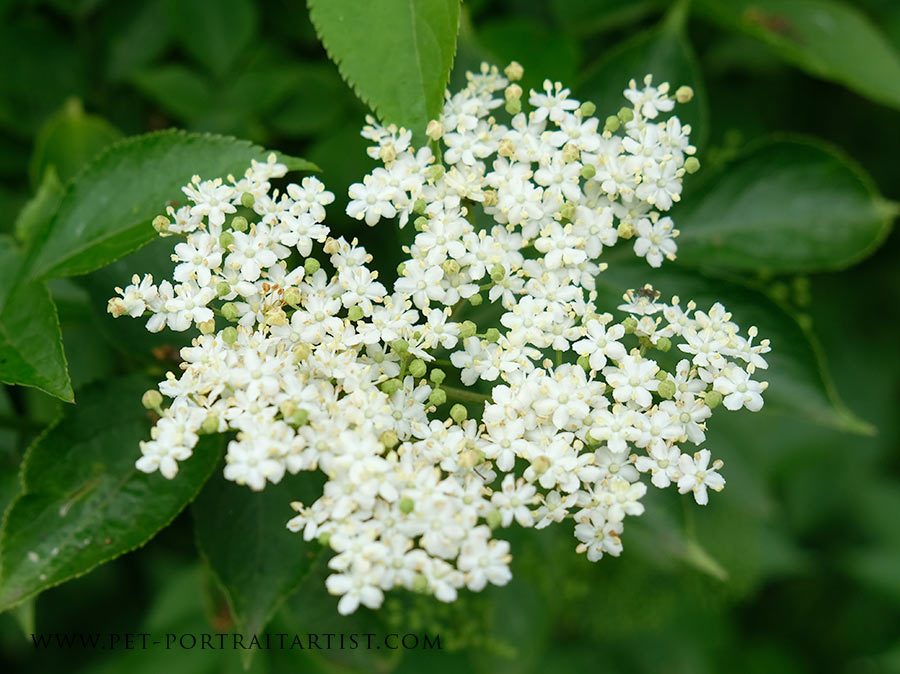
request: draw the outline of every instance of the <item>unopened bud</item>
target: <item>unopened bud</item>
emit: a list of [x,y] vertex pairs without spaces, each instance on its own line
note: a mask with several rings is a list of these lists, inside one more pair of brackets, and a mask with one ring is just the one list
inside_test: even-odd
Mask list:
[[405,273],[406,268],[406,264],[405,263],[401,263],[397,266],[396,271],[398,276],[403,276]]
[[636,231],[633,225],[629,222],[621,222],[617,228],[617,232],[619,237],[626,240],[631,238],[635,235]]
[[590,366],[590,359],[588,355],[581,355],[577,360],[577,365],[586,371],[590,371],[591,367]]
[[111,314],[112,316],[117,318],[127,313],[126,307],[122,298],[114,297],[109,300],[107,306],[107,312]]
[[617,116],[620,122],[625,123],[632,121],[634,118],[634,109],[627,107],[622,107],[619,111]]
[[684,85],[676,90],[675,94],[675,98],[678,103],[683,104],[689,102],[693,98],[694,94],[693,90],[690,86]]
[[659,370],[654,376],[654,379],[661,382],[667,380],[669,376],[667,372],[663,370]]
[[429,377],[430,381],[436,385],[440,385],[445,379],[446,375],[443,370],[437,368],[432,370]]
[[399,443],[399,439],[397,435],[394,431],[388,430],[382,433],[379,438],[380,443],[387,449],[393,449]]
[[223,297],[231,293],[232,291],[231,285],[226,281],[219,281],[216,285],[216,293],[218,297]]
[[160,408],[163,401],[163,396],[157,389],[150,389],[143,394],[141,401],[145,409],[156,411],[160,415],[162,410]]
[[240,314],[236,303],[228,302],[223,305],[221,309],[222,314],[225,319],[229,321],[236,321]]
[[459,463],[460,467],[467,468],[472,468],[479,464],[481,458],[477,452],[468,448],[460,454]]
[[685,160],[684,167],[685,171],[689,174],[693,174],[700,170],[700,164],[699,160],[695,157],[689,157]]
[[666,400],[673,398],[677,390],[675,382],[668,379],[659,383],[657,392],[660,397]]
[[288,324],[288,320],[284,310],[280,307],[273,307],[264,313],[265,323],[271,326],[283,326]]
[[483,297],[479,294],[475,294],[468,299],[469,303],[474,307],[480,306],[483,302]]
[[413,577],[412,586],[412,590],[417,593],[422,594],[428,593],[430,589],[430,585],[426,576],[422,573],[418,573]]
[[351,306],[348,311],[348,319],[354,322],[358,321],[362,319],[364,315],[363,309],[357,305]]
[[293,287],[288,287],[283,291],[282,298],[283,302],[288,305],[296,308],[300,303],[302,299],[302,294],[299,288]]
[[317,259],[313,258],[307,258],[304,263],[304,267],[305,275],[310,276],[314,275],[321,267],[320,263]]
[[655,346],[659,351],[664,352],[668,352],[671,348],[672,344],[670,339],[666,337],[662,337],[657,340],[657,342]]
[[153,219],[152,224],[153,228],[159,233],[162,234],[168,232],[171,223],[165,216],[159,215]]
[[405,514],[410,514],[414,509],[414,502],[410,497],[405,497],[399,501],[398,506],[399,510]]
[[500,512],[495,509],[488,512],[485,519],[488,526],[492,529],[496,529],[501,525],[502,521],[502,517]]
[[519,114],[522,110],[521,98],[513,98],[506,100],[504,108],[508,114],[513,115]]
[[384,163],[388,164],[392,162],[396,159],[397,154],[396,149],[392,143],[388,143],[388,144],[381,146],[379,150],[379,157]]
[[231,227],[234,231],[243,232],[247,231],[249,227],[249,223],[244,216],[237,216],[232,219],[231,223]]
[[424,198],[418,197],[414,203],[413,208],[413,212],[419,215],[424,214],[427,204]]
[[441,263],[441,267],[445,274],[452,275],[459,273],[460,269],[460,265],[457,261],[452,259],[448,259]]
[[542,475],[551,467],[551,462],[547,457],[542,455],[538,457],[531,463],[531,467],[533,470],[536,476],[540,477]]
[[560,210],[560,217],[565,220],[570,220],[574,217],[576,209],[576,204],[571,201],[565,201]]
[[330,542],[330,538],[331,534],[327,532],[324,532],[317,537],[317,542],[324,547],[328,547]]
[[582,178],[586,180],[593,178],[596,173],[596,168],[591,163],[583,165],[580,173]]
[[638,321],[633,317],[629,315],[622,323],[623,327],[626,334],[633,334],[638,325]]
[[451,407],[450,416],[455,422],[460,424],[467,419],[467,410],[464,405],[457,403]]
[[295,362],[299,362],[305,360],[311,353],[311,347],[307,344],[298,344],[294,346],[292,353],[293,352]]
[[498,263],[494,264],[490,271],[490,277],[494,282],[498,282],[504,279],[506,275],[506,271],[503,265]]
[[498,195],[496,190],[487,189],[483,191],[484,200],[482,205],[487,207],[494,206],[498,204]]
[[500,140],[498,144],[498,155],[505,157],[513,157],[515,154],[515,145],[511,138],[505,138]]
[[307,410],[300,408],[291,416],[290,420],[293,425],[299,427],[305,426],[308,422],[309,414]]
[[216,327],[214,318],[209,320],[197,323],[197,326],[201,334],[205,335],[212,334],[215,330]]
[[524,73],[524,69],[521,64],[516,61],[512,61],[504,70],[504,73],[508,79],[514,82],[521,80]]
[[424,377],[427,371],[427,367],[425,362],[421,359],[414,359],[410,364],[408,369],[410,374],[415,378],[419,378]]
[[604,131],[607,131],[611,133],[615,133],[620,127],[621,121],[617,115],[611,115],[606,118],[604,125]]
[[219,416],[215,412],[210,412],[205,418],[201,425],[200,431],[205,434],[210,434],[218,432],[220,424]]
[[297,404],[292,400],[288,399],[283,402],[279,405],[279,409],[284,419],[288,419],[292,417],[297,410]]
[[495,343],[499,340],[501,335],[498,329],[492,327],[487,330],[485,334],[485,339],[491,343]]
[[444,129],[440,121],[436,120],[430,120],[426,128],[426,136],[434,141],[438,141],[444,134]]
[[440,180],[444,176],[445,172],[445,167],[441,164],[435,164],[426,168],[426,175],[431,181],[436,182]]
[[515,84],[511,84],[505,89],[504,96],[507,101],[515,99],[520,99],[523,93],[522,89],[519,85]]
[[399,379],[393,378],[395,379],[389,379],[382,383],[380,387],[382,391],[388,395],[392,395],[398,391],[403,386]]
[[477,331],[477,326],[473,321],[465,320],[460,326],[460,336],[464,339],[471,337],[475,335]]
[[238,332],[236,328],[232,326],[228,326],[222,330],[221,335],[223,342],[228,345],[233,345],[237,341],[238,337]]
[[596,105],[592,102],[586,101],[581,104],[580,110],[583,117],[589,117],[593,116],[596,111]]
[[717,391],[710,391],[705,394],[704,399],[707,405],[711,409],[718,407],[721,403],[723,398],[722,394]]
[[249,209],[254,207],[255,202],[255,198],[253,194],[249,192],[246,192],[241,195],[241,204],[245,207]]
[[447,398],[446,392],[441,389],[434,389],[431,393],[429,397],[429,402],[433,405],[438,406],[442,405],[446,402]]
[[219,243],[222,248],[227,249],[234,244],[234,237],[231,232],[226,230],[227,231],[223,231],[219,238]]
[[576,144],[570,142],[564,145],[562,151],[562,156],[565,162],[570,163],[578,159],[580,155],[580,150]]
[[397,339],[391,342],[391,347],[393,351],[401,355],[405,355],[408,351],[409,345],[407,341],[403,339]]
[[429,223],[429,219],[424,216],[420,216],[413,221],[413,225],[416,231],[421,232],[427,231]]

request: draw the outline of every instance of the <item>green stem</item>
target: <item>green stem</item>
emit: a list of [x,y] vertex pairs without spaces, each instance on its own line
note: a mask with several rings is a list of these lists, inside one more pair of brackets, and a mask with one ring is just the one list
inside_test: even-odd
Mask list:
[[441,387],[445,392],[449,398],[452,398],[460,402],[470,402],[477,403],[489,401],[491,396],[475,392],[450,386],[442,385]]

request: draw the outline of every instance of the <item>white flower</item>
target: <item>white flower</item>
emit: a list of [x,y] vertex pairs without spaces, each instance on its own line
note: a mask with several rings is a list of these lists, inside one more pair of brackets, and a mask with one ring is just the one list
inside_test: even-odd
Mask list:
[[692,492],[697,503],[705,506],[708,502],[707,488],[720,492],[724,488],[725,480],[717,471],[721,469],[724,464],[721,460],[716,460],[710,467],[709,463],[711,456],[709,450],[703,449],[691,456],[687,454],[682,454],[678,465],[681,475],[678,479],[677,485],[680,493]]

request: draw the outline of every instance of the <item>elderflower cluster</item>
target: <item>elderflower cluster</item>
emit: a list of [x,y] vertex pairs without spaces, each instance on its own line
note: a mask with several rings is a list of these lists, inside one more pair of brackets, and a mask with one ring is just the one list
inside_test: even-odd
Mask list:
[[[257,491],[298,471],[319,471],[327,477],[321,496],[312,503],[295,502],[288,528],[333,549],[327,586],[343,614],[382,605],[384,592],[399,586],[452,602],[462,588],[474,591],[510,581],[510,545],[494,533],[512,525],[540,528],[571,519],[578,550],[592,560],[620,553],[624,518],[642,514],[646,483],[691,494],[700,505],[724,486],[721,464],[701,447],[713,408],[759,410],[767,383],[750,378],[766,366],[767,339],[754,344],[755,327],[744,337],[721,303],[703,309],[674,297],[666,303],[649,285],[626,293],[615,314],[599,306],[593,278],[606,268],[596,258],[620,238],[635,238],[634,251],[654,266],[675,253],[673,222],[662,215],[677,199],[694,150],[677,118],[652,121],[675,106],[667,85],[631,84],[624,95],[631,104],[600,126],[589,104],[580,104],[559,83],[530,94],[531,111],[521,111],[520,67],[513,63],[505,72],[484,66],[463,91],[447,97],[442,116],[427,127],[434,146],[415,149],[410,132],[369,121],[362,134],[375,143],[368,153],[384,164],[351,188],[347,214],[372,224],[394,217],[402,228],[412,217],[417,233],[393,284],[386,287],[367,266],[373,259],[357,242],[329,236],[324,207],[335,199],[315,177],[277,189],[271,184],[288,172],[273,154],[266,163],[254,162],[241,179],[194,180],[183,189],[189,203],[153,221],[161,235],[178,235],[171,281],[137,276],[108,303],[112,315],[148,316],[148,330],[197,328],[200,334],[181,353],[181,369],[143,397],[159,417],[135,465],[172,479],[203,433],[237,432],[226,448],[224,476]],[[505,102],[509,127],[491,114]]]

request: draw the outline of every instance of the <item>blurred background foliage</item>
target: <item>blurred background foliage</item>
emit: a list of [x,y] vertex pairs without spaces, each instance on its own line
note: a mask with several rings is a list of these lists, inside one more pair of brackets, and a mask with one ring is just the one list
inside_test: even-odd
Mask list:
[[[786,407],[715,417],[707,445],[726,461],[727,489],[703,509],[671,494],[652,493],[645,517],[628,523],[623,557],[591,564],[573,552],[574,541],[565,527],[513,533],[514,582],[447,605],[412,595],[392,595],[382,610],[341,618],[322,586],[322,560],[268,626],[268,632],[439,632],[442,653],[365,651],[259,652],[252,658],[251,671],[431,671],[774,672],[900,672],[900,349],[900,275],[897,271],[900,237],[894,232],[872,256],[846,269],[797,276],[751,261],[739,278],[782,309],[810,335],[845,404],[816,417]],[[347,186],[372,168],[358,133],[365,113],[317,42],[303,3],[291,0],[6,0],[0,13],[0,179],[0,233],[27,232],[29,200],[65,182],[102,148],[120,137],[171,126],[234,135],[314,161],[338,199],[328,215],[333,232],[361,238],[386,271],[399,262],[395,229],[363,230],[342,215]],[[523,62],[528,87],[547,77],[572,85],[576,94],[614,113],[624,80],[650,70],[695,87],[698,100],[683,115],[692,125],[705,171],[687,181],[686,204],[714,170],[760,139],[776,134],[815,136],[854,158],[888,201],[900,201],[900,76],[900,4],[893,0],[856,0],[851,6],[813,0],[759,1],[697,0],[686,17],[664,0],[472,0],[464,4],[453,88],[482,60]],[[208,632],[234,629],[227,603],[196,555],[191,513],[185,513],[146,546],[0,616],[1,671],[154,672],[240,671],[244,660],[233,651],[35,652],[22,632]],[[52,281],[74,388],[140,368],[159,375],[175,345],[171,334],[149,336],[136,321],[112,324],[103,309],[113,287],[138,270],[164,269],[167,245],[153,245],[83,278]],[[64,404],[33,388],[0,389],[0,507],[19,490],[16,472],[26,447]],[[794,208],[787,185],[784,208]]]

